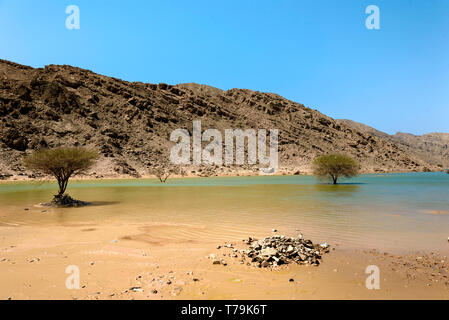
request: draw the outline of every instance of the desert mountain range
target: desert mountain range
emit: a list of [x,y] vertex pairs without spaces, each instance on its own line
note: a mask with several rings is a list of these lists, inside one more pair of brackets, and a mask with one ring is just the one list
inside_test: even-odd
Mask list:
[[[310,172],[310,164],[315,156],[332,152],[346,153],[358,159],[363,172],[441,171],[449,167],[449,133],[435,133],[419,136],[401,133],[390,135],[349,120],[336,120],[296,102],[291,101],[273,93],[266,93],[244,89],[221,90],[213,87],[191,83],[174,85],[129,82],[67,65],[49,65],[42,68],[33,68],[0,59],[0,176],[7,179],[34,178],[33,174],[25,170],[21,162],[22,156],[34,149],[61,146],[85,146],[97,149],[101,155],[100,161],[89,175],[97,177],[131,176],[136,177],[147,176],[152,168],[166,162],[172,142],[168,138],[174,129],[184,128],[192,132],[192,121],[201,120],[203,130],[215,128],[223,132],[227,128],[279,129],[279,161],[281,174],[305,173]],[[185,167],[187,174],[206,176],[220,174],[257,174],[258,166],[217,166]]]

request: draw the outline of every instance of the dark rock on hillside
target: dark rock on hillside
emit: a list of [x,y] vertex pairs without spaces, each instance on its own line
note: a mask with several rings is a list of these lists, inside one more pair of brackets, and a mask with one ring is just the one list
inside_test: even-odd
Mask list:
[[[394,141],[353,127],[337,121],[303,105],[283,98],[277,94],[240,89],[223,90],[199,84],[184,84],[176,85],[129,82],[97,74],[90,71],[65,65],[50,65],[43,68],[32,68],[0,59],[0,175],[28,174],[23,168],[20,160],[24,153],[42,147],[55,147],[63,145],[94,147],[100,151],[101,159],[92,172],[105,177],[121,175],[138,176],[146,175],[149,169],[166,161],[170,147],[169,136],[173,129],[184,128],[192,132],[192,120],[201,120],[203,129],[216,128],[222,131],[228,128],[279,129],[280,172],[310,172],[310,162],[316,155],[332,152],[348,153],[360,161],[365,172],[408,171],[439,170],[434,163],[416,155],[413,149],[403,149]],[[190,168],[191,173],[207,175],[258,172],[254,166],[222,166],[224,167]]]

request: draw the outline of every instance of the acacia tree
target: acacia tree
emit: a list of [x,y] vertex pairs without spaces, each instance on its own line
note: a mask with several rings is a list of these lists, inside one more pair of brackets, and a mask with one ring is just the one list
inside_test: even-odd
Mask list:
[[181,165],[177,165],[173,164],[167,160],[165,160],[156,165],[149,170],[150,174],[156,176],[161,183],[165,183],[170,176],[175,175],[180,175],[184,176],[185,172]]
[[24,165],[30,170],[46,174],[53,175],[57,180],[59,187],[58,195],[55,195],[54,202],[58,202],[63,197],[66,190],[69,179],[73,176],[79,174],[84,173],[93,166],[98,158],[98,154],[96,151],[87,149],[82,147],[65,148],[59,147],[61,148],[47,149],[35,151],[24,157]]
[[165,183],[169,177],[172,173],[172,171],[168,168],[160,166],[159,166],[155,168],[150,171],[158,178],[161,183]]
[[337,184],[338,179],[341,177],[350,178],[359,175],[359,166],[357,161],[346,155],[338,154],[330,154],[328,155],[318,156],[313,162],[313,174],[322,179],[332,179],[333,184]]

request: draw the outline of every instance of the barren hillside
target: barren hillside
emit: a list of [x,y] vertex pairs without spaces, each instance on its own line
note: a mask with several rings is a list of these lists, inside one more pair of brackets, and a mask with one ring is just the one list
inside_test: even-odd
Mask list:
[[394,135],[389,135],[366,125],[349,120],[343,119],[345,120],[336,120],[339,122],[353,127],[357,129],[390,141],[398,145],[402,149],[407,152],[415,155],[420,159],[425,162],[431,163],[435,165],[439,168],[449,168],[449,133],[430,133],[419,136],[407,133],[403,133],[399,132]]
[[[192,84],[169,85],[129,82],[97,74],[90,71],[65,65],[52,65],[36,69],[0,60],[0,174],[4,177],[16,178],[31,175],[21,166],[21,156],[33,149],[63,145],[94,147],[100,151],[101,159],[91,175],[99,177],[111,177],[119,175],[143,176],[148,174],[148,169],[166,159],[170,147],[169,136],[173,129],[186,128],[192,132],[192,120],[202,120],[202,129],[215,128],[222,130],[229,128],[279,129],[279,145],[281,173],[308,172],[311,160],[317,155],[332,152],[344,152],[356,157],[361,163],[364,172],[414,171],[441,170],[437,165],[415,154],[414,150],[401,148],[396,142],[335,120],[305,106],[272,93],[265,93],[243,89],[233,89],[226,91],[204,85]],[[253,167],[224,167],[186,168],[192,174],[205,175],[259,172]]]

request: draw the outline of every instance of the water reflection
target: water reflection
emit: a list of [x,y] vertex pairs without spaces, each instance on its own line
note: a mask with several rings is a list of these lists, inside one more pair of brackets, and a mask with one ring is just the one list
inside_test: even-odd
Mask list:
[[331,184],[318,184],[313,186],[312,189],[317,192],[323,192],[327,193],[331,195],[342,196],[351,196],[355,193],[360,191],[360,187],[365,184],[363,183],[348,183],[344,184],[335,185]]

